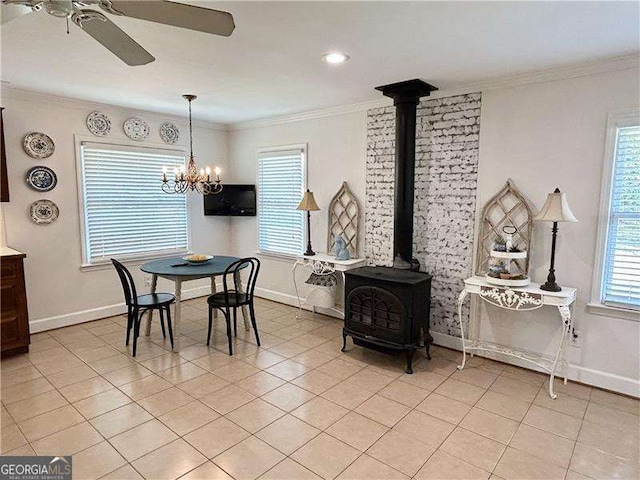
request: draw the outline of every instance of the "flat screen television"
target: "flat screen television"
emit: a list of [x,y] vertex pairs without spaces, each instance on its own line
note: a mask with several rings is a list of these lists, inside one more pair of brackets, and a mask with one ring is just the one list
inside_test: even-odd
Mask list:
[[256,216],[256,192],[255,185],[243,184],[224,184],[222,192],[218,194],[204,195],[204,215],[219,216]]

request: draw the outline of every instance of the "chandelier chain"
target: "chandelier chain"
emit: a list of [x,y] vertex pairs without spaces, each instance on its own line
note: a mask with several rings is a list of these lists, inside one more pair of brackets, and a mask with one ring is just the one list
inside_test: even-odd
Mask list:
[[193,158],[193,144],[192,125],[192,116],[191,103],[193,99],[192,98],[188,98],[189,110],[189,124],[190,144],[190,157]]

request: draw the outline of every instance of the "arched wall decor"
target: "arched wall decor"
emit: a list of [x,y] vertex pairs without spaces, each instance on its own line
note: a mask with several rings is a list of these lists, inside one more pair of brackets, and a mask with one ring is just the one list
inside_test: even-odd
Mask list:
[[532,244],[533,214],[529,203],[516,187],[512,180],[508,179],[506,185],[485,204],[482,210],[480,221],[480,232],[477,245],[475,275],[485,275],[488,270],[488,264],[493,244],[497,236],[504,237],[503,226],[514,226],[518,230],[513,236],[513,244],[521,250],[529,252],[526,258],[512,260],[524,275],[528,275]]
[[357,257],[359,251],[358,232],[360,213],[359,202],[348,187],[347,182],[343,182],[342,186],[332,199],[329,205],[328,216],[328,227],[327,252],[330,256],[334,251],[335,239],[338,235],[342,236],[353,259]]

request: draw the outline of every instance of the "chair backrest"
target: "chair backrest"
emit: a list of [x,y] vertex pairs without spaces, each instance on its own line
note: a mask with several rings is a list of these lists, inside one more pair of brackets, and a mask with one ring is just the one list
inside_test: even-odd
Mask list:
[[[249,257],[240,259],[234,262],[226,268],[223,278],[223,283],[225,295],[225,301],[226,305],[246,303],[253,300],[254,292],[258,274],[260,267],[260,261],[254,257]],[[239,291],[241,282],[242,284],[241,276],[243,272],[247,275],[246,287],[241,295]],[[233,283],[234,287],[231,292],[228,287],[228,276],[233,275]],[[244,301],[241,297],[245,296]]]
[[121,263],[116,260],[112,258],[111,260],[117,272],[121,282],[124,293],[125,298],[125,302],[127,306],[135,306],[137,299],[137,294],[135,284],[132,276],[128,269]]

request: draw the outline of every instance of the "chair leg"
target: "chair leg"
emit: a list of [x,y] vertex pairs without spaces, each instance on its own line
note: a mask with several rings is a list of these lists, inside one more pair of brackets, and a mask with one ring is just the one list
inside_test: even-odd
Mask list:
[[233,309],[233,314],[234,332],[234,336],[237,337],[237,309],[235,306]]
[[171,305],[170,304],[166,306],[167,310],[167,326],[169,331],[169,335],[171,344],[172,351],[174,347],[174,341],[172,328],[171,317],[170,307]]
[[131,330],[133,327],[133,323],[132,312],[131,308],[128,308],[127,315],[127,328],[126,341],[125,345],[128,346],[130,342],[130,334]]
[[231,331],[231,320],[230,313],[227,308],[224,312],[224,314],[226,322],[227,332],[229,351],[229,355],[232,356],[233,354],[233,350],[232,343],[233,343]]
[[210,304],[209,306],[208,313],[208,327],[207,342],[207,346],[210,346],[210,340],[212,331],[213,313],[213,308]]
[[133,357],[137,356],[136,355],[137,349],[137,343],[139,335],[141,321],[140,316],[137,311],[133,313],[135,314],[134,322],[134,328],[133,349]]
[[253,327],[256,340],[257,346],[260,346],[260,341],[257,326],[253,302],[249,303],[250,316],[251,322]]
[[164,319],[164,309],[161,307],[159,310],[160,321],[163,337],[165,340],[166,338],[165,326]]

